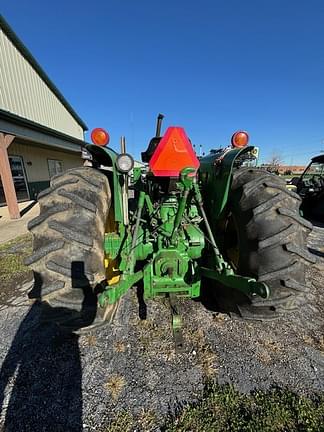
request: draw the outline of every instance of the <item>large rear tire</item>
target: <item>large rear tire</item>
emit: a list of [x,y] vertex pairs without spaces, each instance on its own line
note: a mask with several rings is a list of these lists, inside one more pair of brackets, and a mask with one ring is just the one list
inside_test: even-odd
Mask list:
[[301,201],[297,194],[287,190],[284,182],[279,177],[260,169],[240,168],[234,172],[229,198],[223,252],[239,274],[254,277],[259,281],[265,282],[270,289],[270,297],[265,300],[259,297],[252,297],[237,305],[241,316],[245,318],[271,319],[298,308],[306,301],[306,294],[308,290],[305,280],[305,270],[308,265],[315,262],[315,258],[308,252],[306,239],[312,228],[312,224],[301,217],[299,211]]
[[53,177],[49,188],[39,194],[40,214],[27,225],[33,236],[33,254],[25,261],[33,269],[35,277],[35,285],[30,296],[41,300],[43,307],[43,318],[56,323],[63,327],[75,330],[97,324],[102,323],[104,312],[97,308],[97,292],[106,278],[104,263],[104,238],[105,228],[111,201],[111,194],[107,175],[91,167],[79,167],[67,171],[61,175]]

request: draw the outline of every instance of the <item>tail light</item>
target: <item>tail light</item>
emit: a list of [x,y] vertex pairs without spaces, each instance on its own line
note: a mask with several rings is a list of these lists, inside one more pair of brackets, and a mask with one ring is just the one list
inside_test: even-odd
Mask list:
[[91,139],[92,141],[95,145],[104,146],[108,145],[110,138],[109,134],[108,133],[105,129],[101,128],[96,128],[92,130],[91,135]]
[[246,146],[247,145],[249,140],[249,136],[247,132],[243,131],[237,131],[232,135],[231,142],[232,146],[237,148],[241,148]]

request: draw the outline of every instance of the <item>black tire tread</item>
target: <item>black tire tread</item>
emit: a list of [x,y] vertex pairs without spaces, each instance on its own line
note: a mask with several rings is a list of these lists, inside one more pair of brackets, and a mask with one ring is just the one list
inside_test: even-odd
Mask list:
[[286,195],[288,195],[300,202],[302,201],[301,197],[299,195],[292,191],[288,189],[287,188],[285,184],[281,180],[279,181],[283,184],[278,184],[278,182],[271,181],[267,181],[265,182],[265,186],[274,188],[281,191]]
[[277,193],[270,199],[264,202],[253,208],[253,212],[254,216],[258,216],[256,215],[261,214],[277,205],[278,204],[284,199],[284,194],[280,193]]
[[71,206],[69,203],[60,203],[60,205],[58,206],[53,206],[48,208],[44,208],[42,214],[29,221],[27,226],[29,231],[30,231],[47,220],[50,216],[57,214],[64,211],[68,210]]
[[[41,280],[41,290],[40,299],[51,308],[64,308],[68,307],[77,313],[81,311],[83,304],[85,286],[93,291],[105,278],[103,242],[106,222],[110,206],[111,194],[107,176],[102,172],[91,167],[81,167],[68,170],[62,174],[52,178],[50,187],[39,194],[40,214],[27,225],[33,236],[33,253],[25,262],[34,270],[36,280]],[[72,267],[77,263],[77,273],[73,274]],[[63,314],[65,321],[70,320],[69,315]],[[54,319],[60,314],[53,314]]]
[[295,228],[294,224],[290,224],[287,228],[285,228],[277,233],[277,234],[269,236],[265,238],[260,238],[259,245],[259,249],[262,249],[280,243],[285,242],[287,236],[295,232]]
[[33,254],[25,259],[25,264],[27,265],[31,265],[42,259],[48,255],[48,254],[57,250],[61,250],[64,245],[64,241],[60,240],[56,240],[56,241],[49,243],[42,247],[37,249]]
[[61,222],[54,220],[52,220],[48,222],[48,227],[55,231],[56,231],[62,235],[65,239],[72,242],[79,243],[85,246],[92,247],[93,243],[93,239],[92,239],[91,235],[87,235],[83,232],[76,229],[72,228],[67,224],[66,225]]
[[74,203],[82,207],[87,210],[92,211],[90,212],[96,213],[96,209],[95,205],[86,199],[83,198],[75,194],[76,193],[69,192],[61,188],[58,192],[59,195],[66,198],[70,200]]
[[300,199],[296,194],[286,189],[284,181],[277,176],[255,168],[241,168],[234,172],[229,200],[229,208],[239,226],[238,228],[241,246],[238,272],[243,275],[252,276],[268,285],[271,295],[266,301],[256,297],[251,297],[246,307],[240,305],[239,309],[244,318],[244,309],[248,318],[255,316],[258,319],[269,319],[300,307],[306,300],[306,294],[308,290],[305,280],[305,268],[316,261],[308,251],[306,239],[312,227],[310,223],[302,218],[299,213]]
[[64,180],[59,183],[54,186],[56,187],[50,186],[50,187],[45,189],[39,193],[37,198],[38,200],[42,198],[47,196],[48,194],[52,194],[55,190],[63,186],[69,185],[71,184],[78,183],[79,179],[69,178],[65,180]]
[[280,207],[279,206],[277,210],[279,214],[287,216],[291,218],[298,223],[298,224],[303,226],[309,230],[312,230],[313,228],[312,223],[303,218],[297,213],[286,208]]

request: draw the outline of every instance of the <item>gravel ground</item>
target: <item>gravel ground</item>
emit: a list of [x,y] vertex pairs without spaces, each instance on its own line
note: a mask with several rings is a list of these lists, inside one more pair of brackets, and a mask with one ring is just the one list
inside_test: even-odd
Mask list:
[[308,269],[308,282],[310,286],[309,303],[301,312],[295,313],[287,318],[264,323],[231,319],[228,315],[208,310],[199,302],[189,301],[180,303],[180,311],[184,319],[183,335],[185,344],[185,353],[176,355],[170,325],[170,311],[164,299],[147,302],[148,320],[139,320],[139,308],[135,290],[131,290],[122,301],[113,324],[83,335],[61,335],[53,325],[39,325],[40,310],[38,305],[28,303],[26,295],[31,283],[24,281],[15,287],[15,293],[0,301],[0,326],[2,337],[0,343],[0,403],[2,407],[0,425],[7,431],[103,431],[112,419],[124,410],[139,418],[139,430],[149,430],[148,424],[157,423],[162,424],[166,415],[173,413],[184,403],[196,401],[200,396],[207,378],[222,383],[231,383],[244,393],[254,389],[267,389],[274,385],[283,386],[302,394],[312,394],[324,391],[324,331],[324,298],[322,290],[324,279],[324,230],[316,229],[311,236],[309,247],[318,258],[318,262]]

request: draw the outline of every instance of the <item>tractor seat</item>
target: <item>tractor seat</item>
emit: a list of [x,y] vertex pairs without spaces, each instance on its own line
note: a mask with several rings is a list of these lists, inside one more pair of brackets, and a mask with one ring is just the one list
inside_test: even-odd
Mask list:
[[141,154],[142,162],[147,163],[149,163],[150,160],[162,137],[155,137],[150,140],[147,150],[145,152],[141,152]]

